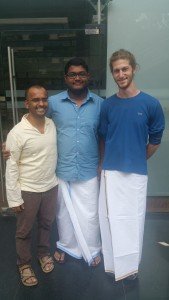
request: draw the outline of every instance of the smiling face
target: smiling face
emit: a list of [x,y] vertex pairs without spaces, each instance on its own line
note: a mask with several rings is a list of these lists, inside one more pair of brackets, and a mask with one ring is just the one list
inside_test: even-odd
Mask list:
[[65,81],[67,85],[69,90],[73,93],[77,93],[85,92],[83,91],[87,88],[90,76],[89,74],[83,66],[79,65],[80,66],[75,66],[71,65],[68,70],[67,74],[65,74]]
[[47,110],[48,104],[47,100],[48,98],[47,91],[42,87],[36,87],[34,86],[29,89],[27,94],[27,98],[25,101],[25,105],[26,107],[29,111],[29,115],[37,119],[42,118],[44,117]]
[[135,69],[133,69],[129,62],[129,60],[125,59],[119,59],[113,62],[112,63],[112,75],[115,81],[119,88],[120,89],[125,90],[131,86],[132,85],[135,72]]

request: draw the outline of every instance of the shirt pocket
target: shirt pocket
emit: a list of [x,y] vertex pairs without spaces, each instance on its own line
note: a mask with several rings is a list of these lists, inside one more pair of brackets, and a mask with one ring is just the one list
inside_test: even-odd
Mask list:
[[89,117],[86,119],[81,121],[80,128],[80,132],[83,133],[94,133],[96,134],[98,129],[99,121],[99,117],[90,117],[89,119]]

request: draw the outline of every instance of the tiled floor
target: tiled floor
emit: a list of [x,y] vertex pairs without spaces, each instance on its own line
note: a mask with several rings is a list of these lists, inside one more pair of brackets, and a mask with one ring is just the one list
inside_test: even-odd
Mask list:
[[[139,280],[129,284],[124,281],[115,283],[113,279],[104,273],[103,264],[94,269],[89,267],[82,261],[78,261],[68,257],[66,265],[60,265],[56,264],[54,271],[50,274],[43,274],[35,258],[33,261],[34,268],[39,280],[38,286],[29,288],[23,286],[20,282],[15,263],[16,258],[14,234],[15,232],[15,217],[0,217],[0,300],[169,300],[169,247],[163,246],[157,243],[163,241],[169,243],[169,213],[156,214],[148,213],[146,218],[143,253],[142,262],[140,266]],[[54,243],[56,234],[56,230],[54,225],[51,240],[52,249],[54,252]],[[35,257],[36,245],[35,234],[34,239],[33,252]]]

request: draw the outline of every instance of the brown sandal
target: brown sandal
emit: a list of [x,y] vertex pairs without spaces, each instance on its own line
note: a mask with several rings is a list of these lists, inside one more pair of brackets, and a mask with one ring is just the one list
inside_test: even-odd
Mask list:
[[19,269],[19,271],[22,283],[24,284],[22,285],[29,286],[34,286],[38,284],[38,281],[32,268],[31,265],[27,264],[23,265],[22,265],[18,267]]
[[50,273],[54,268],[54,262],[51,256],[45,256],[41,258],[39,258],[39,261],[43,272],[46,273]]

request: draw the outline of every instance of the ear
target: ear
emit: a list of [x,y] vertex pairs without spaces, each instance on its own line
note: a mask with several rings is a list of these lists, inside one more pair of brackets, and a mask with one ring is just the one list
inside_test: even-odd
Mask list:
[[29,104],[28,99],[27,101],[26,99],[24,103],[26,108],[29,109]]
[[138,70],[138,66],[136,64],[136,66],[133,70],[134,75]]
[[91,77],[91,74],[89,73],[87,73],[88,79],[92,78]]

